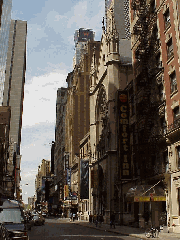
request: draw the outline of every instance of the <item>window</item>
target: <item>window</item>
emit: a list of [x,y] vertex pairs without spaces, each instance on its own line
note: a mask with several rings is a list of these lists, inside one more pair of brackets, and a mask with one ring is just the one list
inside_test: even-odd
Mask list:
[[179,170],[180,168],[180,146],[178,146],[177,149],[177,163]]
[[172,37],[167,43],[167,58],[168,60],[172,57],[174,56],[173,50],[173,46]]
[[156,64],[157,68],[162,68],[162,63],[160,59],[160,52],[156,57]]
[[166,132],[166,122],[165,117],[161,117],[163,118],[160,118],[160,122],[162,130],[162,134],[165,134]]
[[179,209],[179,217],[180,215],[180,188],[178,188],[178,197]]
[[158,30],[157,25],[156,25],[153,30],[153,37],[156,39],[158,39]]
[[136,10],[133,10],[133,19],[135,19],[136,15]]
[[173,112],[174,118],[174,120],[177,120],[180,116],[180,114],[179,107],[175,107],[177,108],[174,108]]
[[166,29],[171,25],[170,22],[170,12],[168,8],[164,14],[164,18],[165,28]]
[[163,88],[163,84],[160,84],[158,87],[159,100],[162,102],[164,99],[164,93]]
[[170,76],[170,81],[171,93],[175,92],[177,90],[177,86],[176,75],[175,70]]
[[159,49],[160,41],[158,37],[158,30],[157,25],[156,25],[153,30],[152,36],[153,38],[153,44],[154,42],[153,46],[155,51],[157,51]]
[[151,14],[155,13],[156,8],[155,1],[156,0],[153,0],[151,3],[150,10]]
[[163,154],[163,159],[165,166],[166,173],[169,169],[169,164],[168,155],[168,151],[165,151]]

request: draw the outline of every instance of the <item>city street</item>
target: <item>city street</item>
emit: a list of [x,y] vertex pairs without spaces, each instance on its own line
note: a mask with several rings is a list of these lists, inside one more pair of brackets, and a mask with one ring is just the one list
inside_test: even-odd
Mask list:
[[101,240],[111,240],[115,239],[126,240],[133,240],[137,239],[137,238],[126,236],[122,236],[118,234],[110,233],[111,232],[102,231],[99,229],[94,229],[82,226],[79,225],[73,222],[69,222],[68,219],[46,219],[45,225],[43,226],[34,226],[29,233],[29,240],[67,240],[71,239],[78,240],[94,240],[92,239]]

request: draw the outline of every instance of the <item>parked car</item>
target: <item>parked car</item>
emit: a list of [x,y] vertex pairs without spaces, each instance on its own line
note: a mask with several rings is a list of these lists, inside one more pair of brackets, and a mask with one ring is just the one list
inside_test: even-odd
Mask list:
[[0,239],[3,240],[11,240],[9,236],[8,230],[5,228],[3,224],[0,224]]
[[0,223],[4,225],[4,226],[7,230],[9,234],[10,239],[29,240],[28,234],[27,231],[27,225],[24,216],[23,211],[21,207],[19,202],[14,200],[3,200],[0,205]]
[[35,214],[33,217],[34,225],[40,225],[38,226],[43,225],[44,225],[45,221],[45,220],[43,216],[39,214]]

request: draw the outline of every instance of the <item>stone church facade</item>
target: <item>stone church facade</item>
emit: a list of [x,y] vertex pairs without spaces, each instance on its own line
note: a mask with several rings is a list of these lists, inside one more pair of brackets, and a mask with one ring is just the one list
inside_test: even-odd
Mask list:
[[124,90],[133,77],[132,73],[131,54],[130,41],[126,35],[127,27],[126,23],[121,19],[124,14],[124,7],[121,6],[123,1],[119,0],[110,1],[106,1],[106,28],[103,21],[103,32],[101,40],[100,56],[97,65],[95,59],[92,59],[90,80],[90,165],[90,195],[92,196],[90,208],[90,214],[97,215],[103,215],[106,222],[109,222],[110,215],[112,211],[119,212],[119,187],[118,183],[119,175],[119,169],[118,146],[119,142],[117,134],[118,125],[117,120],[118,113],[117,104],[117,96],[118,90]]

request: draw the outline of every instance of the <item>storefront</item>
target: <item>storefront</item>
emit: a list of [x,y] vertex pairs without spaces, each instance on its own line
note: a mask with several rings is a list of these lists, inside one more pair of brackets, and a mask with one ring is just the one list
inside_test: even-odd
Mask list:
[[165,225],[167,221],[163,217],[166,216],[166,197],[164,191],[161,187],[157,186],[145,185],[139,185],[133,187],[129,189],[126,195],[126,200],[131,203],[133,211],[132,213],[133,217],[133,221],[135,222],[137,227],[145,228],[147,224],[147,226],[153,226],[158,227],[161,225]]

